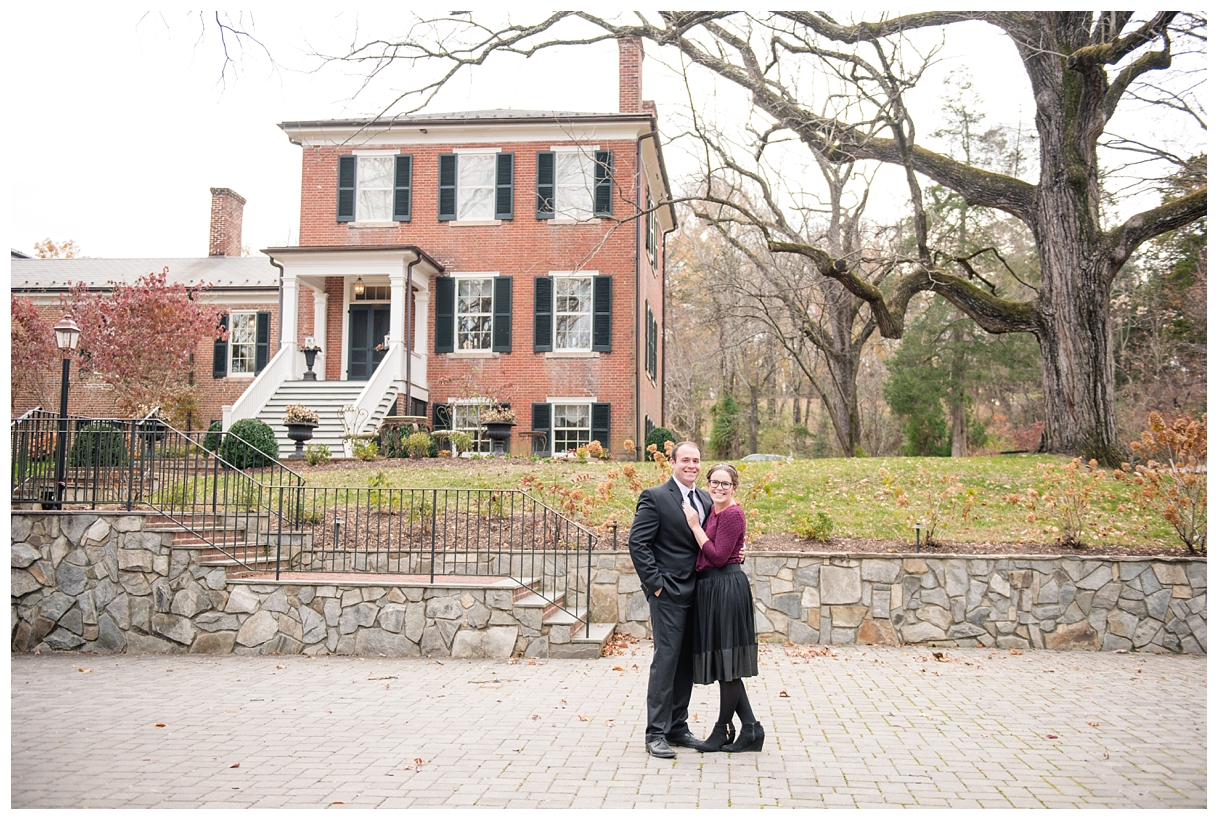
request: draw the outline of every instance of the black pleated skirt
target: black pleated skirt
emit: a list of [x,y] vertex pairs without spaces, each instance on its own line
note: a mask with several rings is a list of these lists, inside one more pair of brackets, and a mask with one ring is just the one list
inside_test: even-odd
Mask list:
[[758,675],[758,655],[751,590],[748,579],[740,564],[730,564],[723,567],[704,570],[697,575],[696,609],[693,657],[695,682],[703,685],[723,680],[731,680]]

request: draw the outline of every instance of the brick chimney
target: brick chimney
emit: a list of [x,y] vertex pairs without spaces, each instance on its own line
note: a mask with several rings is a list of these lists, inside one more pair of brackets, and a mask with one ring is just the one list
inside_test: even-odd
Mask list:
[[209,239],[209,256],[241,257],[242,253],[242,233],[243,207],[246,201],[241,195],[228,188],[210,188],[212,197]]
[[641,94],[642,80],[643,47],[641,38],[632,36],[619,38],[619,113],[639,113],[643,111]]

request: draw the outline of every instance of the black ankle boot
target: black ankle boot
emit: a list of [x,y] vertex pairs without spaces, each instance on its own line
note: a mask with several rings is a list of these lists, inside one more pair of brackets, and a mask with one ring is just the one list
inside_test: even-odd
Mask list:
[[723,746],[721,750],[725,752],[738,752],[761,751],[763,747],[764,737],[764,730],[759,722],[744,723],[741,728],[739,736],[736,741]]
[[715,725],[711,734],[706,740],[700,742],[695,748],[701,752],[719,752],[726,744],[731,743],[735,736],[735,731],[733,723],[729,722]]

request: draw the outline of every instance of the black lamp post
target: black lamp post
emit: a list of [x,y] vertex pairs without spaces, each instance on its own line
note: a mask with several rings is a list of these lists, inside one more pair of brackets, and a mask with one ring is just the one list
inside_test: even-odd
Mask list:
[[81,331],[69,314],[54,326],[57,346],[63,355],[62,367],[59,424],[57,440],[56,459],[55,509],[61,509],[66,485],[65,475],[66,443],[68,435],[68,392],[69,388],[71,353],[76,349]]

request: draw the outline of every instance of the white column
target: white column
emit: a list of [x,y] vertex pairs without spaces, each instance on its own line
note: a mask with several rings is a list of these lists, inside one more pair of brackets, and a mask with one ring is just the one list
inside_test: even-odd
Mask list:
[[280,319],[280,347],[290,347],[289,353],[291,364],[291,378],[295,380],[300,379],[303,373],[303,361],[297,361],[296,352],[298,348],[297,342],[298,326],[298,283],[294,272],[285,265],[283,283],[283,307]]
[[323,350],[318,355],[315,362],[314,371],[317,375],[319,380],[325,380],[325,373],[326,349],[329,345],[327,338],[327,317],[328,295],[324,290],[313,289],[313,297],[314,319],[313,324],[316,343]]

